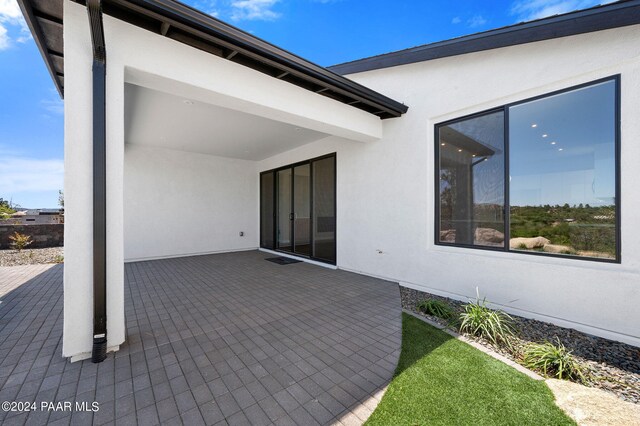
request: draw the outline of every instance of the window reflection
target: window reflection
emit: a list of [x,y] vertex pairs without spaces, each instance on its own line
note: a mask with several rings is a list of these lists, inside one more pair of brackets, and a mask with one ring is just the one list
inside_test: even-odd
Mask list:
[[594,85],[514,106],[509,108],[510,196],[510,248],[516,250],[534,250],[552,253],[612,259],[616,257],[616,175],[615,142],[616,134],[615,111],[615,80]]
[[443,243],[452,243],[468,245],[504,247],[504,113],[500,111],[446,125],[439,128],[439,172],[440,208],[439,241]]

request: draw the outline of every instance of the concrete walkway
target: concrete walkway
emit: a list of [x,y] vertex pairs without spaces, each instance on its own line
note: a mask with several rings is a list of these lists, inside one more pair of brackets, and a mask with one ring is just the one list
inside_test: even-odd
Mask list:
[[[61,358],[62,266],[39,266],[0,268],[0,323],[0,401],[29,401],[44,402],[73,401],[99,402],[98,412],[62,411],[0,412],[1,424],[14,424],[54,422],[58,424],[300,424],[361,424],[374,409],[387,382],[391,379],[399,354],[401,339],[401,309],[397,284],[342,271],[336,271],[303,263],[279,266],[263,259],[272,256],[256,251],[134,263],[126,265],[126,310],[128,343],[98,366],[87,361],[71,363]],[[13,284],[4,285],[9,276]]]

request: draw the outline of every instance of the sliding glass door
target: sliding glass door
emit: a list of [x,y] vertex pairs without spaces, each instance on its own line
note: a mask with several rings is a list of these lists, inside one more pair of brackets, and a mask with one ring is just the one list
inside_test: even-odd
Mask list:
[[335,264],[336,255],[335,212],[336,208],[335,173],[335,155],[333,154],[261,173],[260,177],[261,199],[260,213],[261,235],[260,241],[261,247],[278,250]]

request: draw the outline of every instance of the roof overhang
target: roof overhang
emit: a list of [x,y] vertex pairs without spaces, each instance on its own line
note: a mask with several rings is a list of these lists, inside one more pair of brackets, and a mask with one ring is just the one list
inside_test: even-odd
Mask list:
[[332,71],[345,75],[426,61],[459,55],[517,45],[633,25],[640,24],[640,0],[627,0],[613,3],[509,26],[497,29],[380,55],[328,67]]
[[[103,10],[105,14],[169,38],[234,62],[311,91],[371,113],[383,119],[400,116],[408,110],[407,106],[333,72],[271,44],[186,5],[173,0],[103,0]],[[64,93],[63,0],[17,0],[61,97]],[[84,5],[83,0],[73,0]]]

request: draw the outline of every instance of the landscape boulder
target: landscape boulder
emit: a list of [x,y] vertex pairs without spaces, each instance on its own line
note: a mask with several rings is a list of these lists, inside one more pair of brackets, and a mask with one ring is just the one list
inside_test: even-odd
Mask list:
[[446,230],[442,230],[440,233],[440,241],[443,242],[455,242],[456,233],[455,229],[450,229]]
[[547,244],[543,246],[543,251],[550,253],[554,253],[559,254],[573,253],[574,252],[573,248],[563,245]]
[[504,233],[494,229],[490,228],[476,228],[475,233],[475,244],[488,245],[502,244],[504,241]]
[[547,239],[541,236],[536,237],[527,238],[523,237],[519,237],[510,239],[510,249],[521,249],[523,248],[530,249],[542,248],[546,245],[550,244],[550,240]]

